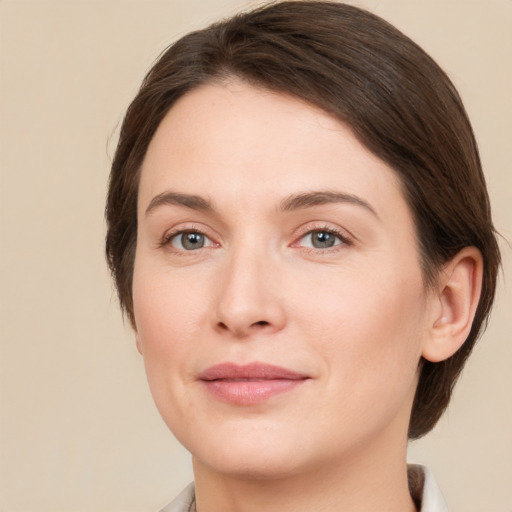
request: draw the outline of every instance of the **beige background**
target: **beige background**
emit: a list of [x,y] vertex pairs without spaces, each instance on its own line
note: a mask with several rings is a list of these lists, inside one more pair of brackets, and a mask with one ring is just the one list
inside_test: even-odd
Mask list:
[[[251,3],[243,0],[94,1],[0,0],[0,138],[1,194],[0,511],[11,512],[109,512],[154,511],[192,478],[187,453],[179,447],[160,420],[147,390],[143,368],[128,328],[123,326],[103,259],[103,205],[110,160],[115,146],[116,127],[150,63],[170,41],[196,27]],[[356,2],[385,17],[423,45],[451,75],[466,102],[479,142],[492,198],[496,225],[507,240],[512,240],[512,174],[510,164],[512,105],[512,1],[508,0],[367,0]],[[511,287],[503,288],[503,279],[491,324],[466,369],[449,411],[433,433],[410,448],[410,458],[431,465],[454,512],[512,512],[512,408]],[[503,243],[506,275],[512,275],[511,250]]]

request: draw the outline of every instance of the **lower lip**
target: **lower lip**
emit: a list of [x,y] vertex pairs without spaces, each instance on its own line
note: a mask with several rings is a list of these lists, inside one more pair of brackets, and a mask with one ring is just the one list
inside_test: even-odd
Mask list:
[[250,380],[244,381],[222,380],[202,381],[210,393],[223,401],[238,405],[252,405],[264,402],[274,396],[290,391],[304,383],[306,379],[271,379],[267,380]]

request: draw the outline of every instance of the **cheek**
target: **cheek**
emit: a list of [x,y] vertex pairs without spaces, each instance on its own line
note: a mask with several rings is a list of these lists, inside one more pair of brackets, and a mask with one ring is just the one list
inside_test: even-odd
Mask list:
[[142,353],[148,384],[156,406],[161,416],[171,431],[178,433],[186,428],[182,411],[186,410],[190,416],[193,409],[187,384],[190,380],[190,370],[186,365],[193,355],[191,352],[194,323],[190,307],[185,307],[186,297],[174,290],[170,293],[162,280],[153,280],[146,276],[135,274],[133,288],[135,317],[137,330],[137,337]]
[[135,268],[133,283],[133,299],[137,338],[143,357],[150,389],[160,412],[166,421],[173,415],[173,397],[180,396],[182,400],[186,395],[186,384],[190,379],[190,369],[188,365],[192,359],[193,352],[201,338],[198,332],[207,317],[206,303],[200,298],[207,296],[205,291],[198,289],[200,281],[192,287],[189,283],[182,283],[178,277],[160,269],[155,269],[156,265],[148,265],[146,269],[141,262]]
[[323,417],[322,423],[334,425],[343,424],[348,431],[374,433],[382,431],[389,425],[395,425],[408,422],[417,381],[417,369],[421,352],[418,333],[412,322],[406,327],[395,314],[388,301],[387,307],[375,310],[375,312],[361,311],[358,317],[343,317],[345,328],[341,328],[341,339],[334,339],[324,351],[329,360],[329,381],[325,407],[318,407]]
[[313,319],[302,324],[302,330],[310,330],[308,337],[326,362],[334,386],[347,389],[364,402],[365,397],[382,397],[383,393],[391,395],[401,388],[401,397],[406,392],[414,379],[426,330],[425,325],[426,300],[422,279],[418,273],[405,273],[407,280],[401,278],[401,273],[380,271],[361,274],[353,272],[345,274],[338,279],[326,280],[322,293],[315,294],[299,317]]
[[188,341],[194,335],[194,331],[201,325],[201,321],[206,315],[206,306],[205,299],[208,295],[208,291],[204,289],[207,281],[198,277],[190,284],[190,279],[186,280],[180,279],[180,275],[161,268],[157,264],[145,265],[142,256],[140,263],[136,262],[133,281],[133,296],[136,327],[144,352],[172,352],[189,345]]

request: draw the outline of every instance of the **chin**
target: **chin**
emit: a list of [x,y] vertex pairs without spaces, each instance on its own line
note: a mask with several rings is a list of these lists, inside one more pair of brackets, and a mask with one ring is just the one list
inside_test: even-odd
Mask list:
[[292,433],[287,433],[271,430],[267,425],[267,429],[244,429],[240,426],[236,433],[229,433],[225,432],[219,436],[196,436],[192,439],[179,439],[193,455],[194,463],[205,466],[217,473],[228,475],[236,478],[256,480],[279,479],[301,471],[302,467],[306,465],[307,456],[305,451],[296,448],[304,443],[297,443]]
[[238,479],[255,481],[276,480],[301,472],[301,466],[300,461],[292,460],[288,457],[274,452],[269,448],[257,451],[260,453],[245,451],[241,453],[235,449],[230,453],[208,454],[203,457],[194,455],[194,464],[200,464],[208,467],[216,473],[232,477]]

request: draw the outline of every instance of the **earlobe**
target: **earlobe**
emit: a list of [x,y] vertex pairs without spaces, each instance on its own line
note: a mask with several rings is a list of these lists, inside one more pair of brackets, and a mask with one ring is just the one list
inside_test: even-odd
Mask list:
[[135,331],[135,337],[136,347],[138,351],[142,356],[143,354],[142,345],[139,335],[137,331]]
[[423,347],[422,356],[432,362],[439,362],[452,356],[463,344],[469,335],[481,293],[483,268],[483,263],[480,251],[474,247],[467,247],[462,250],[447,263],[440,275],[437,291],[434,298],[438,302],[430,329],[430,333]]

